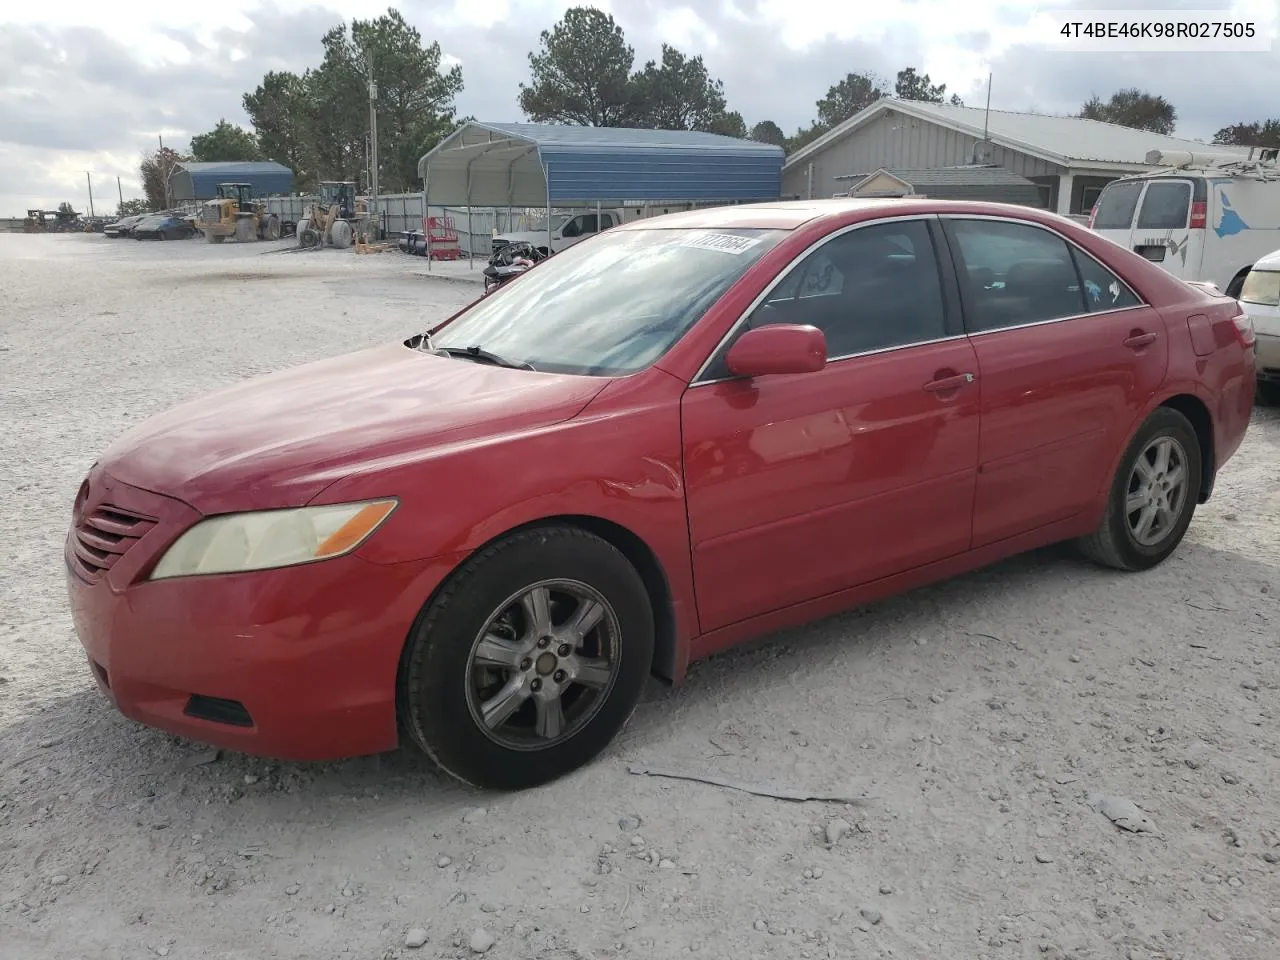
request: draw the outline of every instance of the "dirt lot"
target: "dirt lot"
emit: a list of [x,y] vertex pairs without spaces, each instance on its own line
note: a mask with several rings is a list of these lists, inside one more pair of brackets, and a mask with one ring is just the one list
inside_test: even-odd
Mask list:
[[[281,765],[207,750],[123,720],[94,688],[65,607],[60,547],[79,480],[108,441],[132,422],[230,381],[416,332],[479,288],[422,276],[425,263],[396,254],[269,254],[270,245],[141,244],[92,236],[0,237],[0,515],[0,936],[0,958],[64,960],[463,957],[955,958],[1271,960],[1280,955],[1280,667],[1280,410],[1263,410],[1175,558],[1149,575],[1116,576],[1051,549],[698,664],[681,690],[653,687],[625,735],[592,767],[549,787],[515,796],[482,795],[454,786],[409,752],[328,765]],[[659,767],[750,783],[851,795],[857,804],[786,802],[689,781],[631,775],[630,766]],[[1133,800],[1153,822],[1152,832],[1125,832],[1089,804],[1095,792]]]

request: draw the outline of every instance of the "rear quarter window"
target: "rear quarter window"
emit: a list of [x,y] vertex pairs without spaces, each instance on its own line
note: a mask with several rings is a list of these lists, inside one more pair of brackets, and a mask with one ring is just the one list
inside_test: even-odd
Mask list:
[[1146,192],[1142,199],[1142,206],[1138,218],[1138,228],[1150,230],[1181,229],[1187,226],[1192,191],[1191,184],[1185,181],[1171,181],[1165,182],[1153,181],[1148,184]]
[[1111,183],[1103,191],[1098,201],[1097,210],[1093,226],[1094,230],[1106,230],[1129,229],[1132,225],[1143,182]]

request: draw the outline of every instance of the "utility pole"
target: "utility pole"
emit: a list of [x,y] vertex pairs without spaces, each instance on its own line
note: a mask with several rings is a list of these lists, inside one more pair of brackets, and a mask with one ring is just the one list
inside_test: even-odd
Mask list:
[[118,194],[120,207],[119,207],[121,215],[123,216],[123,198],[121,182],[121,178],[117,175],[117,180]]
[[160,168],[163,181],[164,208],[168,209],[170,205],[169,198],[169,176],[171,171],[165,166],[161,166],[165,161],[164,153],[163,136],[158,134],[160,150],[158,158],[158,167]]
[[88,193],[90,218],[94,218],[94,209],[91,176],[90,172],[86,170],[86,178],[88,186]]
[[375,240],[381,240],[381,219],[379,211],[378,199],[379,181],[378,175],[377,116],[376,102],[377,98],[377,86],[371,75],[368,86],[369,100],[370,147],[370,191],[371,195],[370,212],[374,224]]

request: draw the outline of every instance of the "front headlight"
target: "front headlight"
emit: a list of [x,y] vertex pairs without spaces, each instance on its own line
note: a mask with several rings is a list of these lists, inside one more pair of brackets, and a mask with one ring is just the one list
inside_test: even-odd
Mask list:
[[252,571],[296,565],[337,557],[352,551],[368,538],[390,515],[397,505],[397,500],[388,500],[227,514],[208,518],[194,525],[175,541],[164,554],[149,577],[153,580],[185,576]]

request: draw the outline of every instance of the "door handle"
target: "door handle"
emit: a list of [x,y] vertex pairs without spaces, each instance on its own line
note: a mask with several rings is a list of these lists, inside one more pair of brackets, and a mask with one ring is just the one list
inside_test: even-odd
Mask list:
[[974,375],[969,372],[952,376],[944,377],[927,382],[922,389],[927,391],[937,393],[955,390],[974,381]]
[[1134,333],[1124,340],[1122,344],[1131,349],[1138,349],[1146,346],[1154,342],[1157,338],[1157,334],[1153,332],[1143,332],[1141,333]]

